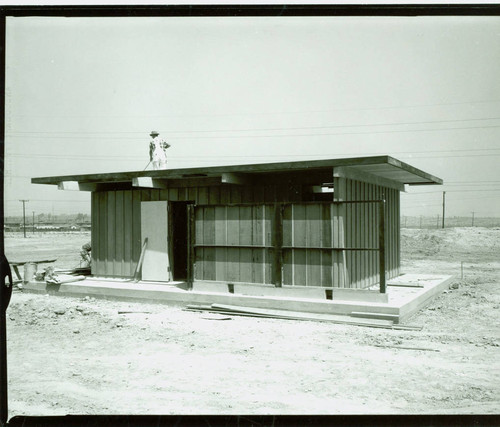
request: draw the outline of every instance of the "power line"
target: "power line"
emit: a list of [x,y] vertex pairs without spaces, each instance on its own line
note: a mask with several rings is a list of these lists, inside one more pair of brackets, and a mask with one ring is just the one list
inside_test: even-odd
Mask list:
[[[402,130],[373,131],[365,132],[348,132],[326,133],[295,134],[273,135],[247,135],[225,136],[171,136],[169,140],[184,140],[189,139],[193,140],[200,139],[237,139],[260,138],[279,138],[326,136],[349,135],[365,135],[397,133],[422,132],[450,131],[457,130],[484,129],[499,128],[500,125],[492,125],[490,126],[476,126],[458,127],[446,128],[424,129]],[[62,136],[25,136],[15,135],[10,138],[25,138],[48,139],[87,139],[97,139],[97,137],[81,136],[68,137]],[[109,140],[113,139],[126,140],[137,140],[137,138],[129,137],[100,137],[99,140]]]
[[[483,192],[500,191],[500,188],[496,189],[483,189],[485,190],[478,189],[468,190],[470,189],[462,190],[445,190],[449,193],[454,193],[475,192]],[[443,191],[428,191],[430,192],[414,193],[401,193],[403,194],[412,196],[415,195],[423,195],[436,193],[440,193]]]
[[[413,203],[409,203],[402,200],[401,202],[403,207],[403,203],[405,208],[418,207],[427,207],[438,206],[442,206],[442,204],[440,203],[431,203],[429,204],[425,202]],[[460,198],[459,201],[481,200],[482,199],[491,199],[491,196],[482,196],[478,197],[470,197]]]
[[58,117],[63,118],[100,118],[104,119],[115,118],[153,118],[186,117],[215,117],[238,116],[259,116],[296,114],[319,113],[328,113],[338,111],[370,111],[415,108],[435,107],[455,105],[464,105],[485,104],[500,103],[500,100],[483,100],[481,101],[468,101],[449,103],[419,104],[408,105],[388,106],[364,107],[342,108],[323,110],[307,110],[272,112],[238,113],[210,113],[188,114],[166,115],[106,115],[67,115],[63,116],[47,115],[13,115],[10,117],[27,117],[50,118]]
[[[290,154],[246,155],[206,155],[198,157],[196,156],[169,156],[169,160],[181,160],[186,159],[190,160],[212,158],[228,158],[236,159],[261,158],[265,159],[278,158],[298,157],[302,158],[309,157],[319,157],[328,158],[334,156],[349,156],[354,154],[344,153],[342,154]],[[81,160],[85,159],[94,160],[110,160],[110,159],[123,161],[126,160],[137,160],[137,155],[126,156],[122,155],[104,156],[78,155],[52,154],[41,154],[35,153],[31,154],[30,153],[7,153],[7,157],[25,157],[48,158],[53,158],[76,159]],[[411,151],[392,152],[393,155],[398,155],[433,154],[455,152],[481,152],[500,151],[500,148],[487,148],[483,149],[463,149],[455,150]],[[434,157],[457,157],[484,156],[499,155],[496,153],[482,155],[472,154],[467,154],[463,156],[448,155],[444,156],[431,156]],[[376,152],[371,153],[366,153],[365,156],[374,155],[384,155],[387,153]],[[421,156],[417,158],[425,158],[425,156]]]
[[[389,126],[395,126],[421,124],[438,123],[450,123],[472,121],[500,120],[500,117],[490,117],[488,118],[454,119],[448,120],[434,120],[426,121],[404,122],[383,123],[361,124],[340,125],[322,126],[287,127],[275,128],[264,128],[234,129],[204,130],[166,131],[164,130],[160,132],[164,134],[177,133],[205,133],[228,132],[240,132],[263,131],[274,131],[312,129],[328,129],[352,127],[366,127]],[[62,131],[22,131],[16,132],[7,133],[8,136],[13,136],[17,134],[45,134],[54,133],[58,135],[63,134],[75,134],[79,135],[84,134],[141,134],[145,136],[146,132],[130,131],[114,131],[92,132]]]

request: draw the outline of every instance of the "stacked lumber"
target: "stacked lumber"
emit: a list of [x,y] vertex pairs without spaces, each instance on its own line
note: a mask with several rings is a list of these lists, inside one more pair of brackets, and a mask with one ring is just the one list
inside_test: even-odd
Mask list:
[[395,325],[393,320],[381,319],[371,319],[357,318],[348,316],[319,313],[299,312],[286,310],[270,309],[250,307],[219,304],[212,304],[210,305],[187,305],[184,311],[205,312],[216,313],[221,315],[244,316],[248,317],[269,318],[289,320],[316,321],[378,328],[412,330],[418,330],[422,328],[415,326]]

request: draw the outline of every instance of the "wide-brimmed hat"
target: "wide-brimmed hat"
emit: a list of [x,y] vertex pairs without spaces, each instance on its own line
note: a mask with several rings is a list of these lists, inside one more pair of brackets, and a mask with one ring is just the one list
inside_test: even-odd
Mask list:
[[159,132],[155,131],[151,131],[150,136],[157,135],[159,135]]

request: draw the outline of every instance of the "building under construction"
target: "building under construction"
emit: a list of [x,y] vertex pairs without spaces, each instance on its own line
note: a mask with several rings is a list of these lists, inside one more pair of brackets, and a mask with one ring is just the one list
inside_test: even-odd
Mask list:
[[32,183],[57,185],[60,189],[91,191],[92,245],[92,276],[131,279],[140,267],[143,281],[155,282],[186,282],[189,289],[203,282],[232,293],[234,285],[288,289],[312,288],[327,292],[339,288],[366,289],[378,284],[381,292],[385,292],[385,281],[400,275],[400,193],[408,185],[443,184],[441,179],[389,156],[351,158],[228,166],[33,178]]

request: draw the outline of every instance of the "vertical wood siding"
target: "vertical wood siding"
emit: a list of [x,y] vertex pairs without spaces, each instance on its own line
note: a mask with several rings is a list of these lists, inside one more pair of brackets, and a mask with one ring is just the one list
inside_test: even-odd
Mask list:
[[234,282],[263,283],[271,283],[270,248],[265,246],[270,246],[272,205],[265,205],[244,206],[240,205],[224,206],[218,205],[216,206],[196,206],[195,211],[195,246],[195,280],[210,280]]
[[[325,249],[331,247],[378,247],[378,208],[376,204],[300,204],[303,195],[300,186],[271,185],[246,187],[222,185],[222,186],[158,189],[139,189],[120,191],[94,192],[91,199],[92,217],[92,274],[99,276],[132,278],[141,252],[140,205],[142,201],[166,200],[171,201],[191,201],[198,205],[210,205],[195,210],[195,244],[215,245],[196,248],[196,260],[195,279],[204,280],[239,281],[257,283],[272,283],[272,249],[263,247],[272,245],[273,208],[271,203],[287,202],[283,210],[283,285],[365,288],[379,282],[378,252],[359,252]],[[343,178],[334,178],[334,200],[374,200],[386,197],[386,263],[388,280],[400,274],[400,256],[399,191]],[[254,203],[254,206],[223,206],[223,204]],[[240,245],[245,247],[235,248],[230,245]]]

